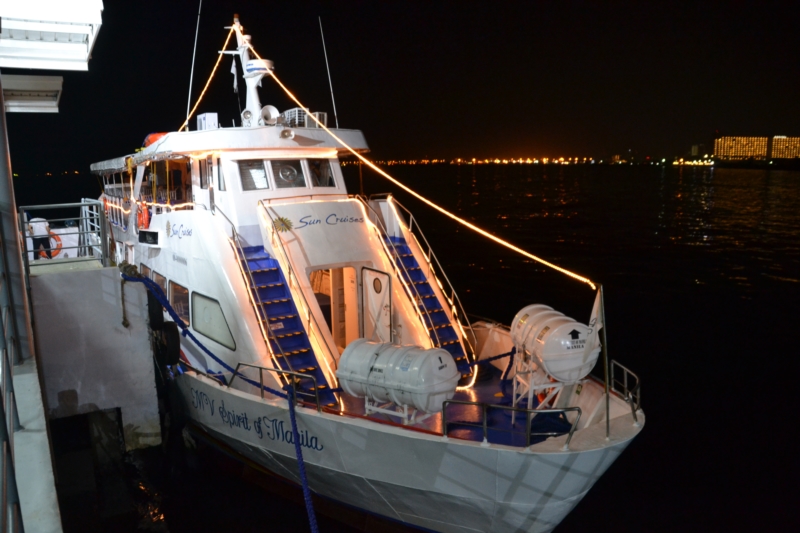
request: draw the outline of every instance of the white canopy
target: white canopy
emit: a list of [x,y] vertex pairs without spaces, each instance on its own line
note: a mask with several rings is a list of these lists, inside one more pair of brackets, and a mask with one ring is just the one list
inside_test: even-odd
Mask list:
[[15,1],[7,0],[0,3],[1,30],[0,35],[0,67],[49,69],[56,70],[88,70],[88,62],[102,22],[103,0],[31,0]]

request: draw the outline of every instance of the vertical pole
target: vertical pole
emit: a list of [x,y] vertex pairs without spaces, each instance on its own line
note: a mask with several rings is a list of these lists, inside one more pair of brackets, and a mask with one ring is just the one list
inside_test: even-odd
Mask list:
[[338,120],[338,116],[336,110],[335,102],[328,60],[321,20],[321,17],[318,17],[319,22],[322,41],[324,54],[326,63],[326,67],[329,80],[329,84],[331,93],[333,109],[336,126],[337,130],[339,127]]
[[99,224],[102,252],[102,262],[104,267],[110,267],[110,257],[109,259],[110,248],[108,240],[108,235],[107,226],[108,222],[106,218],[104,205],[96,206],[97,218],[97,223]]
[[607,327],[605,314],[604,295],[604,289],[601,283],[600,288],[601,302],[600,311],[603,328],[602,327],[603,336],[602,349],[603,353],[604,375],[605,398],[606,408],[606,440],[610,439],[610,417],[609,364],[607,344],[607,334],[606,336]]
[[[18,364],[24,359],[33,356],[33,335],[30,320],[30,305],[27,295],[21,249],[13,182],[8,142],[4,100],[2,94],[2,85],[0,82],[0,241],[2,241],[2,266],[8,288],[4,293],[11,311],[10,324],[15,347],[13,364]],[[24,324],[24,330],[20,329]]]
[[[186,125],[188,132],[189,128],[188,124],[191,102],[191,94],[192,90],[193,74],[195,62],[196,52],[196,46],[199,33],[199,27],[202,4],[202,0],[200,0],[199,4],[197,20],[196,29],[196,33],[193,52],[192,64],[190,76],[189,95],[188,94],[186,117],[187,124]],[[155,201],[155,198],[152,200]]]

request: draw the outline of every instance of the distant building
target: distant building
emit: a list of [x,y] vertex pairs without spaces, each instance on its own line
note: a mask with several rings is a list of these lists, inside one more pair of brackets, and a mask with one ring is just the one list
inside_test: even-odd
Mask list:
[[775,136],[772,140],[771,159],[787,159],[800,158],[800,137]]
[[714,149],[714,157],[720,160],[734,161],[751,159],[756,160],[765,160],[768,156],[769,137],[722,137],[715,140]]

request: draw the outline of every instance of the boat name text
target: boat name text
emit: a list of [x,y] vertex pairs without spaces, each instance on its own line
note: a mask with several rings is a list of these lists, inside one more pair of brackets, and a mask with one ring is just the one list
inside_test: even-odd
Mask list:
[[[363,223],[364,221],[363,217],[341,216],[333,213],[324,218],[324,223],[327,225],[335,225],[351,223]],[[309,226],[323,223],[323,219],[315,218],[310,215],[300,218],[299,223],[295,229],[300,229]]]
[[[193,409],[206,412],[213,418],[216,412],[219,416],[223,424],[227,424],[231,428],[236,428],[244,431],[253,432],[261,439],[266,438],[270,440],[284,442],[288,444],[294,444],[294,435],[291,424],[277,418],[271,418],[267,416],[254,417],[244,413],[239,413],[225,407],[224,400],[220,402],[217,410],[215,410],[216,399],[211,398],[207,393],[190,388]],[[303,447],[318,451],[323,451],[324,447],[316,436],[310,434],[308,430],[298,430],[299,444]]]

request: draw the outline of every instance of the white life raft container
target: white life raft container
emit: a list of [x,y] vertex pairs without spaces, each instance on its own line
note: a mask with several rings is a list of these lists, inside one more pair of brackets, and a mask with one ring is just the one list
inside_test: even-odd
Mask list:
[[336,374],[342,389],[349,394],[356,397],[367,397],[378,402],[392,402],[399,406],[406,405],[427,413],[441,412],[443,402],[452,398],[461,375],[451,354],[441,348],[427,349],[412,345],[402,346],[385,343],[374,343],[362,338],[355,340],[348,345],[341,356]]
[[584,324],[580,323],[545,305],[535,304],[525,307],[516,314],[511,326],[511,336],[517,351],[517,356],[528,362],[532,357],[545,372],[557,380],[566,383],[573,383],[585,377],[593,368],[600,352],[599,338],[595,330]]

